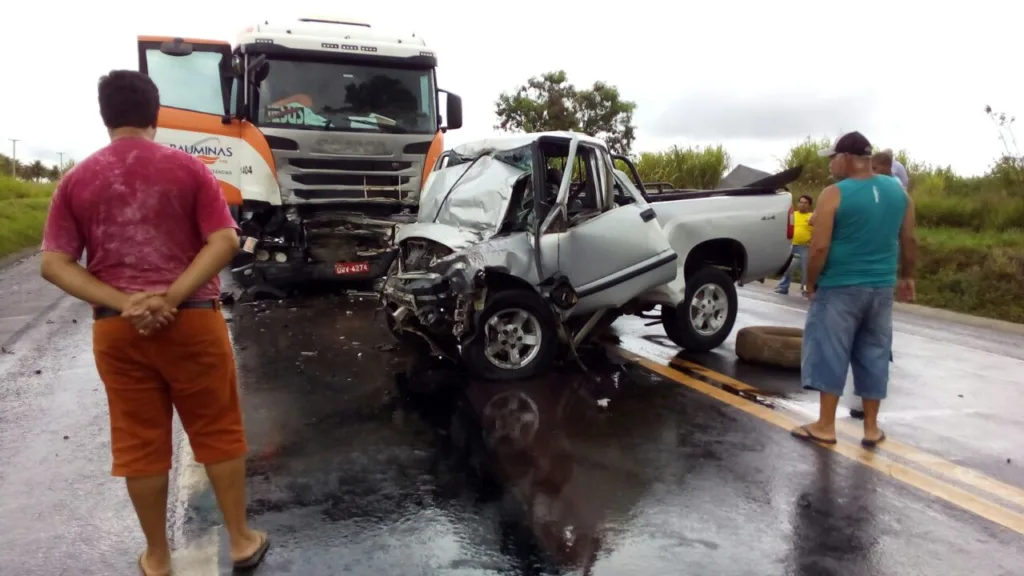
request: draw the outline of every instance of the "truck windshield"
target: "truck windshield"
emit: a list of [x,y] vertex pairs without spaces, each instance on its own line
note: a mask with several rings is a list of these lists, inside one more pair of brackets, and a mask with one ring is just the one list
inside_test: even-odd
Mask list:
[[345,63],[271,59],[257,74],[257,87],[255,101],[257,124],[262,126],[350,132],[433,133],[438,128],[435,112],[435,93],[432,70],[389,68]]

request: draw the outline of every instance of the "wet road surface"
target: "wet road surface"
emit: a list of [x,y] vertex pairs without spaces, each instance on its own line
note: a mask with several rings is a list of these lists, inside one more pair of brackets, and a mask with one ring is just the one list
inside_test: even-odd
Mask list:
[[[732,361],[731,342],[713,354],[681,357],[638,318],[616,323],[624,352],[594,350],[585,356],[592,377],[571,366],[543,378],[513,385],[470,382],[448,366],[425,362],[394,348],[373,319],[370,299],[323,295],[278,303],[236,304],[227,311],[235,343],[251,454],[249,460],[253,523],[272,532],[273,545],[260,574],[920,574],[1017,574],[1024,549],[1020,464],[1024,459],[1020,407],[1021,342],[1014,337],[915,317],[899,319],[891,403],[883,407],[883,427],[907,449],[871,455],[845,436],[834,451],[794,440],[782,425],[817,409],[790,373],[755,368]],[[28,314],[2,307],[0,316],[33,321],[26,329],[11,320],[10,353],[0,358],[0,574],[134,574],[134,554],[143,544],[122,484],[110,478],[105,398],[91,359],[89,307],[51,292],[52,300],[40,292]],[[171,499],[171,528],[178,574],[229,574],[226,542],[208,482],[179,433]],[[749,287],[742,290],[738,327],[755,324],[800,325],[801,303]],[[770,394],[762,405],[725,392],[731,380]],[[35,268],[0,270],[0,282],[30,283]],[[621,358],[636,353],[645,367]]]
[[[1024,486],[1024,412],[1019,407],[1024,406],[1024,333],[997,332],[896,311],[894,341],[894,360],[890,370],[889,397],[883,404],[879,419],[890,438],[901,438],[919,448],[1018,486]],[[738,361],[734,353],[735,333],[746,325],[802,326],[807,303],[802,297],[777,295],[756,284],[740,289],[740,312],[731,338],[718,349],[706,354],[683,354],[654,327],[646,328],[640,318],[621,319],[616,326],[626,348],[662,360],[687,361],[713,371],[712,377],[729,376],[764,392],[785,395],[779,403],[811,420],[818,417],[817,395],[801,390],[798,373],[758,366]],[[859,408],[859,398],[845,395],[841,406]],[[848,381],[847,394],[852,393],[852,380]],[[860,426],[859,420],[848,424]]]

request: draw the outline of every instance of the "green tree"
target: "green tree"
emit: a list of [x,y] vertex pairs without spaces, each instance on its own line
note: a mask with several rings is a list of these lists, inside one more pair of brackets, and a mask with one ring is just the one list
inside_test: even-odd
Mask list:
[[31,164],[27,166],[27,179],[37,182],[41,180],[48,172],[47,168],[40,160],[36,160]]
[[502,93],[495,103],[496,129],[511,132],[574,131],[604,139],[614,153],[628,154],[635,139],[633,116],[636,106],[634,102],[622,100],[618,88],[600,81],[595,82],[591,88],[582,90],[569,83],[565,71],[559,70],[530,78],[513,92]]
[[29,170],[29,166],[19,160],[15,160],[16,177],[20,179],[26,180],[30,180]]

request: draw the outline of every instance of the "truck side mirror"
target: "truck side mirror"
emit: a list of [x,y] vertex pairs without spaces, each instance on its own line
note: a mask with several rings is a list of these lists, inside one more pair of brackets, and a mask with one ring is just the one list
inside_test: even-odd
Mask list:
[[446,127],[449,129],[458,129],[462,127],[463,121],[463,114],[461,97],[453,93],[443,90],[439,90],[447,95],[446,102],[446,114],[447,122]]

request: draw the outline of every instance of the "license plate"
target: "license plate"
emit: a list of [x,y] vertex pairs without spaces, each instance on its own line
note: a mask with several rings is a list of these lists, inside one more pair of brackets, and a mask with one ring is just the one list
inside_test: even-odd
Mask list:
[[251,237],[247,237],[243,245],[242,250],[248,253],[253,253],[256,246],[258,242],[257,238]]
[[335,271],[337,275],[345,275],[363,273],[369,272],[370,266],[368,262],[356,262],[352,263],[346,262],[339,262],[335,264]]

